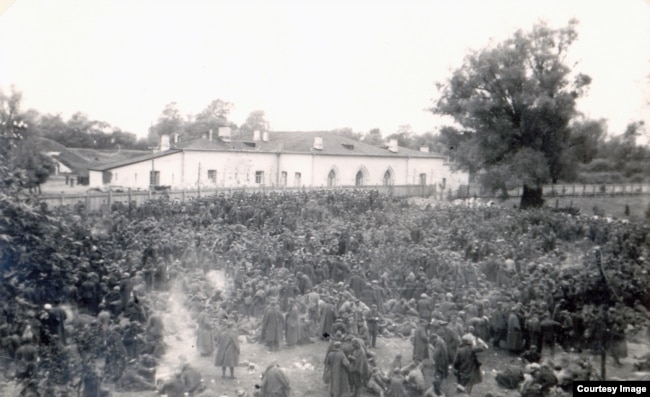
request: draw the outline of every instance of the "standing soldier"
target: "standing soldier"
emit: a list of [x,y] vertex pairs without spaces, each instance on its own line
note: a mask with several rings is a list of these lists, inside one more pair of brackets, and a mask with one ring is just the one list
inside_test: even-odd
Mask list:
[[359,397],[363,388],[364,388],[367,383],[370,376],[368,361],[366,353],[359,340],[355,338],[352,341],[353,351],[349,358],[350,364],[350,375],[351,385],[353,389],[353,397]]
[[372,348],[376,348],[376,341],[379,329],[379,319],[380,321],[379,313],[377,309],[377,305],[373,304],[370,310],[366,316],[366,322],[368,330],[370,340],[370,344]]
[[274,298],[265,310],[262,323],[261,340],[269,347],[271,351],[275,351],[279,350],[280,341],[282,340],[284,325],[284,317],[279,308],[276,300]]
[[235,379],[234,372],[234,367],[238,365],[240,350],[237,334],[233,330],[234,325],[232,321],[228,321],[226,324],[226,328],[219,337],[219,341],[215,361],[215,366],[222,366],[222,377],[225,377],[226,367],[230,368],[230,377]]
[[332,348],[328,353],[326,358],[323,379],[329,386],[329,397],[341,397],[350,392],[348,370],[350,366],[349,361],[341,350],[341,342],[337,341],[333,343]]

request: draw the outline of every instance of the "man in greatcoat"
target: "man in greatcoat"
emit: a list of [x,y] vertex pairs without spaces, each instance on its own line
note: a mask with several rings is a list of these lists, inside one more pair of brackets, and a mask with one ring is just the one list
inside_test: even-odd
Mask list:
[[353,391],[353,397],[359,397],[363,388],[364,388],[368,381],[370,376],[370,372],[367,355],[359,339],[355,338],[352,341],[353,351],[349,357],[350,365],[350,380]]
[[506,350],[519,355],[523,348],[523,333],[520,320],[516,312],[516,308],[513,308],[508,317],[508,324],[506,342]]
[[267,368],[262,377],[261,393],[263,397],[289,397],[291,389],[289,379],[276,362]]
[[446,343],[439,335],[433,334],[431,342],[433,348],[431,354],[434,365],[433,392],[438,396],[443,395],[441,385],[448,375],[449,361]]
[[289,300],[289,306],[285,321],[285,337],[287,346],[292,346],[296,345],[301,338],[300,331],[300,315],[298,306],[293,298]]
[[265,310],[262,323],[261,340],[269,347],[271,351],[275,351],[279,350],[280,342],[283,336],[284,322],[284,316],[280,310],[276,300],[272,300]]
[[429,358],[428,345],[429,347],[429,338],[427,332],[426,326],[427,324],[425,320],[420,320],[414,332],[412,343],[413,345],[413,361],[421,361],[425,359]]
[[461,345],[457,352],[453,367],[456,377],[458,385],[468,394],[471,394],[471,390],[474,385],[481,382],[482,378],[480,366],[481,364],[472,345],[472,340],[465,336],[462,340]]
[[338,341],[333,343],[332,347],[325,360],[324,381],[329,384],[329,397],[341,397],[350,392],[349,381],[349,377],[348,372],[350,365],[349,361],[341,350],[341,342]]
[[320,329],[320,335],[321,339],[325,339],[332,335],[334,322],[335,322],[337,317],[335,308],[333,304],[327,299],[321,308]]
[[234,325],[230,320],[226,325],[226,328],[219,337],[219,341],[215,361],[215,366],[219,366],[222,367],[222,377],[225,377],[226,367],[230,368],[230,377],[234,379],[234,367],[238,365],[238,362],[240,353],[240,349],[238,341],[238,336],[233,329]]
[[368,331],[369,337],[370,346],[375,349],[376,345],[376,341],[379,329],[380,315],[375,304],[372,304],[370,310],[370,311],[366,313],[365,318],[366,316],[366,323]]

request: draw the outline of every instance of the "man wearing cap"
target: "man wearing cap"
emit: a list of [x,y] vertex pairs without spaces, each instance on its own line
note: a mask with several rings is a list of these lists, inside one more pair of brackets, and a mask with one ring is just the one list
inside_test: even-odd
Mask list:
[[375,349],[376,345],[376,341],[378,333],[380,316],[376,306],[378,305],[372,304],[370,310],[366,315],[366,322],[368,330],[370,341],[370,346]]
[[413,361],[421,361],[425,359],[429,358],[428,345],[429,339],[426,328],[427,324],[424,320],[420,320],[416,328],[415,329],[412,341],[413,347]]
[[324,303],[321,307],[320,330],[320,335],[321,339],[326,339],[330,337],[333,331],[333,326],[337,316],[334,305],[331,303],[330,299],[326,299]]
[[41,338],[46,345],[57,339],[61,344],[66,345],[66,340],[65,321],[67,318],[66,312],[61,307],[52,305],[48,303],[44,305],[45,311],[41,317],[41,322],[45,331]]
[[279,308],[276,300],[274,298],[266,309],[265,308],[262,324],[261,340],[269,347],[271,351],[275,351],[279,350],[280,342],[283,336],[284,322],[284,317]]
[[265,371],[262,377],[261,395],[264,397],[289,397],[291,389],[289,379],[277,363],[272,363]]
[[353,397],[359,397],[370,376],[368,361],[365,350],[362,346],[359,339],[353,338],[352,343],[353,351],[349,357],[350,365],[350,380],[353,391]]
[[416,309],[419,315],[420,319],[422,319],[428,324],[431,322],[432,314],[433,309],[434,311],[434,306],[433,302],[429,296],[425,293],[421,294],[416,306]]
[[337,341],[332,344],[331,351],[327,354],[325,361],[325,367],[323,377],[324,381],[329,384],[329,393],[330,397],[341,397],[345,394],[349,393],[350,389],[348,381],[349,377],[348,372],[350,365],[349,361],[341,350],[341,342]]
[[431,342],[432,350],[431,357],[434,363],[433,391],[437,397],[443,394],[441,389],[442,383],[448,376],[449,360],[446,342],[441,337],[434,333],[431,338]]
[[222,377],[225,377],[226,367],[230,368],[230,377],[234,379],[234,367],[238,365],[240,350],[238,339],[238,335],[233,330],[234,325],[231,320],[226,323],[226,328],[219,337],[219,341],[215,361],[215,366],[222,366]]

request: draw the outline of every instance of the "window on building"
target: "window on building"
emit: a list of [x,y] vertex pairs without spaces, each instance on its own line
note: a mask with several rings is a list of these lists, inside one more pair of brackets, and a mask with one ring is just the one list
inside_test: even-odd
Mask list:
[[118,174],[116,171],[114,174],[114,180],[117,181],[118,179]]
[[336,173],[333,169],[329,172],[327,182],[327,186],[330,187],[336,186]]
[[384,175],[383,180],[383,185],[388,186],[393,185],[393,179],[390,170],[387,170]]
[[102,180],[103,184],[110,184],[112,179],[112,173],[109,171],[104,171],[102,174]]
[[296,172],[294,176],[294,186],[300,187],[302,185],[301,180],[301,173],[297,172]]
[[215,170],[208,170],[208,178],[211,183],[216,184],[217,180],[217,171]]
[[150,171],[150,186],[159,186],[160,184],[160,171]]
[[427,178],[425,173],[421,173],[420,175],[419,173],[420,185],[426,185],[427,183]]
[[355,178],[355,185],[358,186],[363,186],[364,184],[364,175],[362,171],[358,171]]
[[256,171],[255,174],[255,183],[261,184],[264,183],[264,171]]
[[442,178],[441,187],[444,190],[446,187],[446,178]]
[[281,178],[280,185],[284,187],[285,186],[287,186],[287,172],[283,171],[281,174]]

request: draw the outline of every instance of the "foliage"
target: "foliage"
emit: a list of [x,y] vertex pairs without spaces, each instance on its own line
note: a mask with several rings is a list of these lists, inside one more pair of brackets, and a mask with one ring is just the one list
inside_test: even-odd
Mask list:
[[[574,159],[566,153],[572,141],[571,121],[577,114],[575,107],[576,99],[582,95],[592,79],[580,73],[571,79],[571,70],[564,62],[567,51],[577,37],[576,21],[572,19],[566,27],[553,30],[543,23],[539,23],[529,32],[517,31],[514,36],[495,46],[469,54],[462,66],[455,71],[445,84],[438,84],[442,95],[430,110],[435,113],[452,117],[461,128],[447,128],[441,137],[446,138],[448,147],[455,147],[455,156],[460,166],[472,172],[479,170],[489,172],[496,168],[501,169],[497,175],[514,179],[525,186],[538,187],[548,179],[556,181]],[[580,140],[576,139],[572,143],[579,145]],[[522,165],[532,166],[522,169]]]
[[260,110],[253,110],[249,115],[245,121],[240,127],[240,130],[242,134],[253,136],[252,135],[254,131],[267,132],[270,130],[270,123],[266,120],[264,111]]

